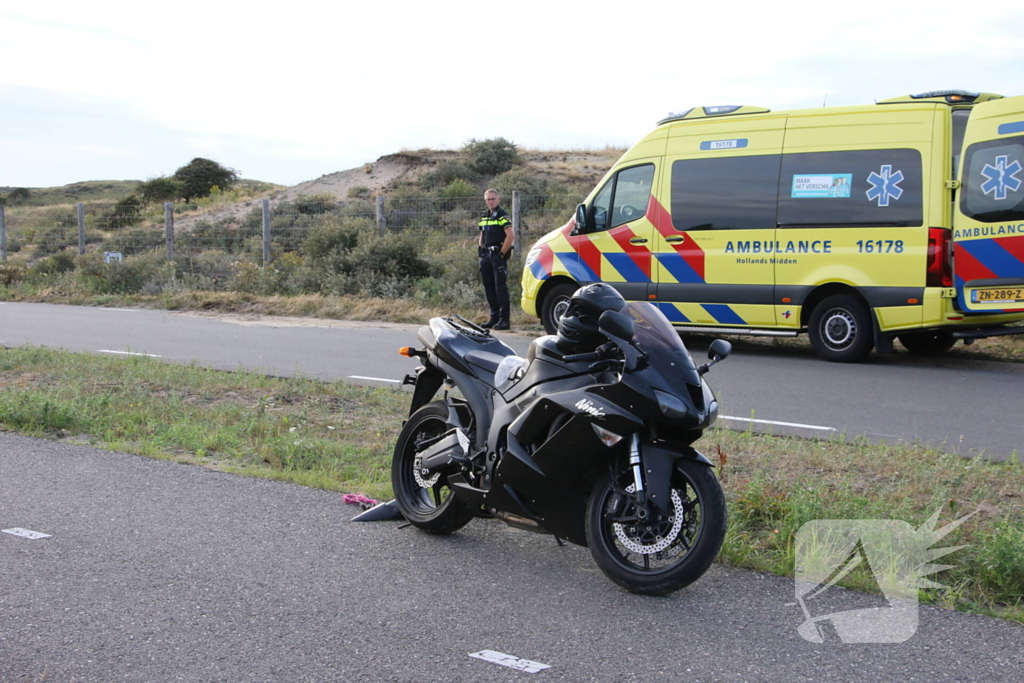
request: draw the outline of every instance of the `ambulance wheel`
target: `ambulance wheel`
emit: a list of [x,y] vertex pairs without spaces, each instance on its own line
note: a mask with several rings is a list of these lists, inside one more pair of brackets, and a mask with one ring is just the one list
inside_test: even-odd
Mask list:
[[902,345],[913,355],[923,356],[940,354],[950,349],[956,341],[951,332],[936,331],[900,334],[898,338]]
[[865,358],[870,352],[873,346],[873,325],[870,310],[864,301],[857,297],[849,294],[838,294],[826,298],[815,307],[810,316],[808,332],[811,344],[817,354],[824,359],[833,362],[856,362]]
[[547,293],[543,300],[541,315],[541,321],[547,334],[557,334],[558,323],[567,311],[571,297],[579,287],[572,283],[558,284]]

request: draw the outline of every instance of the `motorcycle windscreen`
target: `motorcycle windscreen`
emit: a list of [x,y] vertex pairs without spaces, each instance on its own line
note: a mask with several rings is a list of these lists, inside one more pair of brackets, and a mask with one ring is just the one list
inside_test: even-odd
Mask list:
[[652,304],[645,302],[630,302],[621,311],[633,319],[636,331],[635,341],[648,355],[651,364],[658,373],[668,381],[669,387],[686,395],[686,385],[701,386],[701,381],[695,366],[678,333],[662,312]]
[[965,130],[961,177],[962,185],[954,215],[954,273],[958,309],[967,312],[992,314],[1024,311],[1024,97],[1013,97],[982,103],[973,108]]

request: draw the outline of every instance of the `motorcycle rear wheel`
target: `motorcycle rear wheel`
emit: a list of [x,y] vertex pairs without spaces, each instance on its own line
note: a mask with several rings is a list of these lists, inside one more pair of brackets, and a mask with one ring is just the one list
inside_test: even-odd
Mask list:
[[645,523],[617,522],[612,518],[616,498],[626,491],[626,502],[616,517],[628,517],[636,507],[632,500],[632,472],[625,471],[613,482],[608,474],[596,482],[588,503],[586,522],[587,541],[596,563],[612,581],[633,593],[649,595],[666,595],[687,586],[702,576],[717,556],[725,536],[727,516],[724,494],[710,467],[691,460],[679,460],[674,472],[671,487],[673,510],[671,515],[659,515]]
[[410,416],[400,433],[395,447],[392,464],[392,486],[398,506],[404,517],[415,527],[432,534],[449,534],[463,527],[473,518],[473,514],[453,493],[444,475],[436,475],[423,482],[422,476],[417,477],[416,464],[417,456],[431,441],[445,433],[447,429],[448,410],[443,402],[436,401],[422,407]]

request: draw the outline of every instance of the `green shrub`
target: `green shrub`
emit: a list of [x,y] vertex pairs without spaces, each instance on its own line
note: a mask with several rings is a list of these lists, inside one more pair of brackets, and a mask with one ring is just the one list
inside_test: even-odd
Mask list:
[[171,201],[183,196],[184,190],[183,184],[175,179],[164,176],[151,178],[138,187],[137,191],[145,203],[158,203]]
[[75,256],[71,253],[67,251],[62,251],[53,255],[34,262],[28,269],[28,274],[34,278],[45,278],[56,274],[69,272],[75,270]]
[[[456,160],[446,160],[439,163],[430,171],[421,176],[421,184],[427,189],[433,191],[445,187],[457,179],[476,180],[479,174],[472,169],[466,161],[460,159]],[[480,190],[474,187],[473,195]]]
[[25,278],[26,273],[26,269],[18,264],[8,263],[0,263],[0,285],[7,287],[17,284]]
[[469,167],[478,173],[485,175],[498,175],[509,170],[519,161],[518,150],[515,144],[502,137],[482,140],[471,139],[463,148],[463,152],[467,158]]
[[335,263],[341,255],[350,251],[356,247],[359,241],[359,231],[340,224],[317,225],[311,229],[301,246],[300,251],[307,265],[316,267]]
[[284,294],[283,285],[285,277],[282,272],[272,266],[264,267],[250,261],[240,261],[233,263],[231,277],[228,283],[228,290],[261,295],[271,295]]
[[474,197],[477,193],[475,186],[468,181],[461,178],[457,178],[452,181],[442,190],[441,195],[444,199]]
[[136,195],[132,194],[119,201],[109,213],[98,217],[99,224],[107,229],[120,229],[133,226],[140,222],[142,217],[143,203]]
[[134,294],[143,292],[158,293],[166,282],[174,280],[174,266],[168,263],[163,255],[155,253],[126,258],[121,262],[105,263],[101,253],[91,252],[79,257],[76,261],[78,281],[95,294]]
[[373,280],[385,277],[396,277],[400,279],[420,278],[433,275],[431,265],[419,254],[419,239],[411,235],[389,234],[381,237],[375,236],[360,241],[344,259],[344,271],[359,278],[368,286]]
[[520,191],[521,199],[521,208],[524,212],[543,208],[548,192],[548,181],[524,167],[518,167],[507,171],[496,177],[490,186],[498,191],[506,208],[511,211],[512,193],[516,190]]
[[103,251],[121,253],[126,256],[150,252],[166,245],[166,234],[163,228],[138,227],[120,231],[103,241],[102,246]]

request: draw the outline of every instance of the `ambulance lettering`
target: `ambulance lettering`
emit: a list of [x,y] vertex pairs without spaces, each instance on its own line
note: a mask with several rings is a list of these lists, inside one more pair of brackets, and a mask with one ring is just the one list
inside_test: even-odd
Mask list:
[[723,253],[757,254],[761,253],[770,254],[796,253],[801,254],[811,253],[820,254],[832,254],[832,240],[800,241],[789,241],[785,243],[778,241],[766,241],[754,240],[752,241],[728,241]]
[[954,236],[955,239],[963,239],[985,237],[993,237],[1019,235],[1024,235],[1024,223],[1014,225],[1010,224],[1006,225],[978,227],[970,228],[956,229]]

